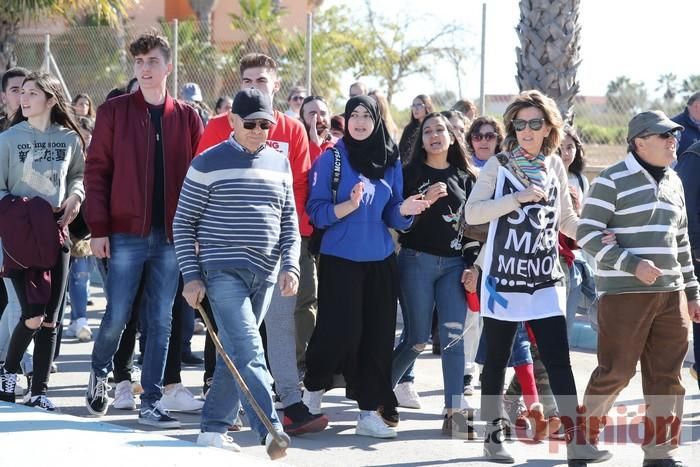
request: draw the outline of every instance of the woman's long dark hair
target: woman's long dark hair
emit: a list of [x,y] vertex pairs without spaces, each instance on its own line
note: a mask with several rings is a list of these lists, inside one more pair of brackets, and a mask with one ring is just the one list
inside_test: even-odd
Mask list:
[[[429,96],[424,94],[420,94],[413,99],[419,99],[423,103],[425,107],[426,117],[423,119],[427,118],[427,115],[434,112],[434,106],[432,100]],[[413,116],[412,107],[410,112],[411,118],[410,123],[414,123],[417,126],[420,122]]]
[[[73,112],[68,105],[60,83],[57,78],[47,73],[32,72],[23,80],[23,85],[28,82],[34,82],[39,89],[43,91],[47,99],[55,98],[56,104],[52,106],[50,114],[50,121],[71,130],[75,131],[80,139],[83,152],[85,149],[85,142],[81,134],[78,126],[72,116]],[[21,111],[15,113],[12,122],[12,126],[28,119]]]
[[405,166],[413,166],[421,164],[425,162],[427,158],[427,153],[422,143],[422,136],[425,124],[429,120],[435,118],[440,119],[445,126],[453,141],[448,149],[447,160],[449,164],[465,172],[474,179],[476,179],[476,173],[470,161],[461,138],[457,137],[451,124],[445,116],[438,112],[434,112],[426,115],[417,132],[417,136],[421,141],[417,139],[414,143],[410,158]]
[[[581,140],[576,131],[575,128],[569,125],[565,125],[563,129],[564,137],[569,136],[573,141],[576,149],[574,159],[570,165],[568,171],[575,174],[582,175],[583,170],[585,167],[585,152]],[[560,147],[559,151],[561,151]],[[562,143],[563,145],[563,138]]]
[[88,113],[87,117],[93,119],[95,118],[95,111],[93,102],[89,95],[84,93],[80,93],[76,95],[73,98],[72,103],[71,101],[72,106],[75,106],[79,99],[83,98],[87,100],[89,104]]

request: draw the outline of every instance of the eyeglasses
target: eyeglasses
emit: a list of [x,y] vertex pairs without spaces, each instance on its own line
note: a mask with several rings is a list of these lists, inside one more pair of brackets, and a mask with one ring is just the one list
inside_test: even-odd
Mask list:
[[243,123],[243,127],[247,130],[254,130],[258,125],[260,129],[264,130],[268,130],[271,127],[272,123],[266,120],[255,120],[253,121],[244,121]]
[[423,103],[416,103],[411,105],[412,108],[416,108],[416,109],[425,107],[425,104]]
[[306,98],[304,96],[300,95],[294,95],[296,96],[292,96],[290,100],[297,101],[302,101]]
[[512,121],[514,129],[517,131],[523,131],[528,125],[531,130],[535,131],[540,130],[543,126],[545,122],[544,118],[538,118],[527,121],[523,119],[515,119]]
[[497,136],[497,134],[493,132],[489,132],[485,133],[473,133],[470,138],[474,141],[480,141],[484,140],[489,141],[494,140]]

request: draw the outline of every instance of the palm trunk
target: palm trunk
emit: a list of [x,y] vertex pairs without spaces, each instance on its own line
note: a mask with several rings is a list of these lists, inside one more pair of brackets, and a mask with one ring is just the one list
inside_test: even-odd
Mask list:
[[4,71],[15,66],[17,61],[15,50],[18,37],[20,18],[11,14],[7,17],[0,20],[0,71]]

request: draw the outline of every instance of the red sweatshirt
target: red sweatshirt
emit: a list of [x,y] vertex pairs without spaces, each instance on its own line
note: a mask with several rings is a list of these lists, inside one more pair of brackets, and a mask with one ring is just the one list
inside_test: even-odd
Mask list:
[[[302,236],[306,237],[310,236],[313,230],[306,213],[305,207],[308,196],[308,174],[311,164],[309,154],[309,144],[306,132],[301,122],[275,110],[276,124],[271,127],[267,143],[271,147],[287,157],[290,163],[293,179],[293,187],[297,212],[299,220],[299,229]],[[221,114],[210,119],[199,142],[196,154],[199,154],[207,149],[228,139],[233,129],[227,114]]]

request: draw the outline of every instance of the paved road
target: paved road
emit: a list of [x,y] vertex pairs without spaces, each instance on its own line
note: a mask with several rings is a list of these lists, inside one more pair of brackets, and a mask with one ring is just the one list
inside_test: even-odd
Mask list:
[[[331,391],[324,399],[324,410],[332,421],[326,432],[293,439],[293,446],[284,462],[297,466],[414,466],[419,467],[445,465],[494,466],[481,459],[481,442],[466,442],[442,437],[440,431],[442,421],[441,370],[440,359],[426,351],[417,362],[417,387],[423,402],[423,410],[402,410],[398,438],[394,440],[379,440],[354,436],[354,430],[357,408],[354,403],[345,399],[342,390]],[[58,374],[52,375],[50,396],[64,414],[87,418],[83,397],[88,375],[89,361],[92,343],[80,343],[73,339],[64,339]],[[194,442],[199,430],[197,415],[181,414],[182,429],[161,431],[144,428],[136,423],[136,412],[127,412],[110,409],[108,415],[100,420],[121,427],[121,432],[137,432],[141,437],[153,435],[150,445],[158,448],[156,456],[165,465],[192,465],[192,458],[182,455],[187,450],[171,448],[175,445],[162,442],[164,436],[186,442]],[[700,398],[695,381],[690,378],[686,367],[682,375],[688,392],[684,420],[684,445],[679,456],[691,465],[700,467]],[[564,465],[565,447],[553,442],[535,444],[517,440],[509,446],[519,465],[545,466]],[[93,449],[99,437],[79,436],[69,430],[61,430],[62,424],[57,421],[51,428],[51,446],[59,446],[58,457],[64,452],[76,461],[72,465],[91,465],[99,460],[81,454],[81,442]],[[638,446],[630,442],[608,446],[615,454],[614,459],[600,466],[642,466],[642,453]],[[596,362],[594,353],[574,351],[572,355],[577,387],[582,391]],[[256,445],[256,437],[246,427],[243,432],[234,435],[236,441],[244,447],[244,453],[262,460],[266,457],[263,447]],[[641,399],[641,380],[638,373],[618,401],[636,408]],[[184,383],[196,394],[200,391],[202,367],[186,367],[182,374]],[[88,314],[90,325],[96,330],[105,302],[96,294],[96,304]],[[219,452],[208,459],[205,450],[197,450],[197,459],[218,464],[222,458]],[[17,439],[23,428],[11,433],[0,434],[0,446]],[[6,408],[0,406],[0,427],[12,417]],[[104,451],[113,452],[123,441],[111,440],[104,445]],[[194,336],[193,349],[201,354],[204,336]],[[83,426],[82,431],[93,435],[95,424]],[[252,465],[241,458],[237,463],[232,455],[231,460],[238,465]],[[20,425],[28,430],[37,430],[38,424]],[[471,398],[475,406],[479,403],[478,393]],[[181,448],[188,444],[178,443]],[[40,437],[47,439],[44,432]]]

